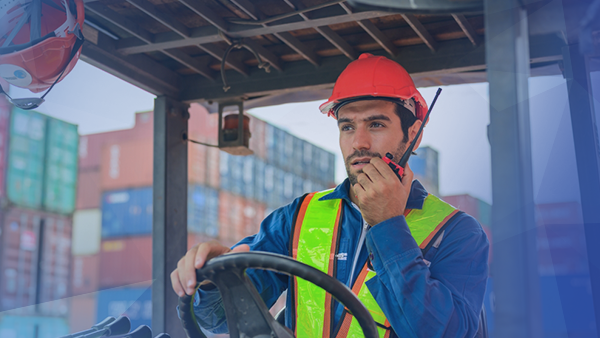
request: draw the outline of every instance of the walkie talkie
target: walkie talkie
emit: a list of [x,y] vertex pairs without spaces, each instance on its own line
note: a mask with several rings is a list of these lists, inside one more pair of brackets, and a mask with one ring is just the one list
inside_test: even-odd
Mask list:
[[438,88],[436,94],[420,127],[415,137],[401,158],[398,164],[393,161],[393,155],[388,152],[385,157],[382,158],[394,172],[401,181],[405,166],[408,161],[410,156],[413,152],[413,150],[422,132],[424,127],[428,120],[429,116],[436,101],[442,90],[441,88]]

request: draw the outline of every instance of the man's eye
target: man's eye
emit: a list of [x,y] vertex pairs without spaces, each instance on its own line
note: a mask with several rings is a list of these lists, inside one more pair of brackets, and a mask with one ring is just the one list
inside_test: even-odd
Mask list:
[[344,125],[340,127],[340,130],[343,131],[347,131],[352,129],[353,128],[349,125]]
[[371,127],[380,128],[380,127],[384,127],[384,125],[378,122],[373,122],[371,125]]

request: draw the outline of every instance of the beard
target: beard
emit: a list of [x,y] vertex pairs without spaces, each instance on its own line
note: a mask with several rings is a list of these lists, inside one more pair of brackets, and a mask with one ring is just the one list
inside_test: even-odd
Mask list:
[[[377,157],[382,158],[381,154],[375,152],[371,152],[367,150],[355,150],[355,152],[346,157],[345,161],[345,165],[348,177],[351,185],[355,185],[357,182],[357,176],[363,172],[362,168],[355,173],[351,172],[351,163],[354,158],[367,157]],[[393,161],[397,163],[406,150],[406,142],[401,141],[395,151],[390,152],[393,156]]]

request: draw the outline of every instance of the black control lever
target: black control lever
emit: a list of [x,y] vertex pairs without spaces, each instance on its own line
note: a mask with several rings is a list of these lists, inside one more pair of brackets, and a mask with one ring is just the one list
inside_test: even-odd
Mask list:
[[111,338],[152,338],[152,331],[149,326],[144,325],[140,325],[137,329],[128,333],[124,334],[116,335],[110,335],[104,337]]
[[102,321],[96,324],[89,329],[75,333],[61,337],[59,338],[75,338],[83,336],[93,332],[98,331],[103,329],[109,324],[115,321],[115,317],[107,317]]
[[154,338],[171,338],[169,334],[165,333],[162,333],[158,335]]
[[104,327],[104,328],[80,337],[81,338],[98,338],[106,336],[110,336],[121,335],[128,333],[131,328],[131,324],[129,318],[124,316],[120,316],[113,322]]

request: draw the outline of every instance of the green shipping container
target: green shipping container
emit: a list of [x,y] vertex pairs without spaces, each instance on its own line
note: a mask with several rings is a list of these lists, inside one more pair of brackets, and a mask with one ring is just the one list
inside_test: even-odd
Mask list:
[[69,327],[66,319],[62,318],[50,317],[26,316],[0,315],[0,337],[5,338],[54,338],[64,336],[69,334]]
[[491,226],[491,210],[492,208],[490,204],[481,200],[478,200],[479,206],[478,205],[479,213],[479,219],[480,223],[487,226]]
[[75,209],[77,176],[78,144],[79,140],[77,126],[60,120],[49,118],[48,123],[46,146],[45,172],[43,206],[45,210],[65,214],[73,213]]
[[10,202],[19,206],[36,209],[40,209],[42,205],[46,130],[48,117],[36,112],[22,110],[15,107],[12,111],[9,132],[9,142],[7,176],[6,183],[7,195]]

